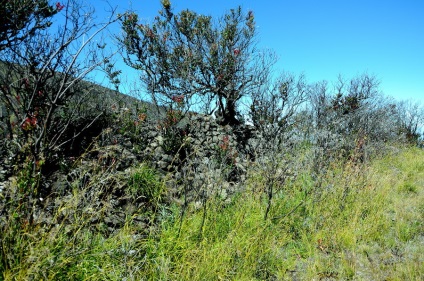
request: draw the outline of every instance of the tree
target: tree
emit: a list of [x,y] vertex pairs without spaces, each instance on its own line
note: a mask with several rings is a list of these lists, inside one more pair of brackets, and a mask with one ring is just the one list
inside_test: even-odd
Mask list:
[[422,131],[424,124],[424,109],[422,105],[418,102],[410,101],[403,101],[397,104],[397,122],[399,129],[399,133],[404,135],[407,141],[414,143],[418,143],[420,139],[421,135],[420,131]]
[[33,0],[2,0],[0,3],[0,14],[2,15],[0,21],[0,50],[12,47],[29,37],[34,35],[37,30],[48,28],[51,24],[51,18],[65,7],[59,2],[54,5],[50,5],[48,0],[37,1]]
[[268,146],[271,151],[281,148],[280,145],[284,143],[290,137],[287,133],[293,129],[295,121],[295,117],[300,107],[306,101],[307,95],[307,83],[304,75],[302,74],[297,77],[293,74],[289,73],[284,73],[271,83],[264,83],[263,88],[259,91],[252,94],[249,115],[256,129],[261,133],[264,140],[263,146]]
[[[11,31],[6,34],[16,34],[14,41],[18,40],[20,44],[8,44],[12,42],[7,38],[5,47],[0,50],[0,106],[3,106],[1,115],[4,134],[9,141],[17,145],[21,153],[32,166],[32,171],[35,176],[43,163],[50,160],[52,155],[57,153],[64,144],[71,141],[83,130],[90,126],[102,113],[98,113],[75,134],[67,135],[68,130],[80,112],[81,106],[87,106],[85,100],[90,93],[91,88],[83,81],[89,73],[104,63],[107,58],[102,53],[103,44],[96,42],[101,32],[115,20],[112,11],[109,19],[97,25],[92,19],[94,10],[81,4],[76,0],[70,0],[63,4],[57,3],[55,11],[47,14],[59,13],[63,18],[56,31],[39,14],[49,7],[45,1],[40,1],[46,6],[41,6],[34,1],[26,1],[33,3],[32,14],[24,13],[25,27],[17,26],[15,31]],[[17,15],[9,15],[13,19],[19,17],[21,10],[16,10]],[[15,3],[24,1],[10,1]],[[43,26],[39,28],[30,27]]]
[[[255,45],[256,32],[253,12],[243,13],[241,8],[232,9],[216,22],[209,16],[201,15],[189,10],[184,10],[177,14],[173,13],[170,2],[166,0],[162,0],[162,9],[151,25],[140,23],[137,14],[130,12],[126,13],[122,19],[122,28],[124,32],[124,37],[120,39],[126,51],[125,61],[132,67],[140,71],[141,80],[154,103],[159,106],[168,106],[173,104],[173,99],[177,96],[183,96],[186,103],[192,108],[203,107],[208,114],[214,113],[222,118],[220,123],[234,125],[239,124],[237,106],[241,98],[257,91],[269,72],[268,60],[264,59],[265,55],[258,52]],[[201,103],[192,105],[197,101]]]
[[385,143],[399,141],[399,123],[396,103],[387,98],[382,96],[379,87],[380,82],[374,75],[363,74],[348,80],[344,79],[340,76],[331,88],[326,81],[314,84],[310,88],[310,112],[313,135],[311,139],[316,144],[320,151],[320,156],[330,158],[343,156],[347,159],[355,159],[363,161],[368,158],[369,153],[378,153]]

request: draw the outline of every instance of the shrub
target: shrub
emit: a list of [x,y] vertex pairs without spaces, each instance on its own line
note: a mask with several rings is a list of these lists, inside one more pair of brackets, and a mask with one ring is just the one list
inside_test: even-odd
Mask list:
[[[93,10],[84,6],[76,0],[66,2],[66,10],[59,1],[54,8],[45,1],[15,1],[9,1],[3,8],[8,12],[10,24],[4,30],[0,30],[0,118],[1,132],[20,147],[28,147],[20,154],[31,155],[33,166],[33,176],[40,171],[37,166],[38,161],[48,161],[66,144],[70,143],[95,122],[103,113],[99,112],[84,126],[72,134],[68,134],[69,130],[74,124],[76,118],[86,106],[88,97],[92,91],[82,81],[95,69],[101,65],[107,58],[103,54],[101,46],[96,40],[102,31],[113,22],[112,17],[101,25],[96,25],[92,20]],[[60,12],[65,19],[56,31],[52,31],[50,18]],[[12,38],[7,38],[8,33],[17,34]],[[9,28],[18,28],[9,32]],[[14,40],[10,45],[9,40]]]

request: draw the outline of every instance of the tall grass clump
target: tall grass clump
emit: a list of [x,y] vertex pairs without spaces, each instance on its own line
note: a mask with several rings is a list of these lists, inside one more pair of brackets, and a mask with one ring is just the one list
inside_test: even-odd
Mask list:
[[159,207],[160,203],[161,203],[166,192],[166,187],[164,183],[159,179],[159,176],[156,171],[152,168],[145,164],[143,164],[134,170],[129,180],[129,191],[133,197],[138,197],[149,204],[155,209]]

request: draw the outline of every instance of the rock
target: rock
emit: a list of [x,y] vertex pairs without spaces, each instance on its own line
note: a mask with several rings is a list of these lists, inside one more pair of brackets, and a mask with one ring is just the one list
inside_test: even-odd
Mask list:
[[163,137],[159,135],[159,136],[156,137],[155,140],[159,146],[162,146],[164,143],[164,138]]
[[155,130],[150,130],[147,135],[149,139],[150,138],[152,139],[158,136],[158,132]]
[[157,164],[159,168],[163,170],[167,170],[168,165],[169,164],[164,161],[158,161]]
[[0,169],[0,181],[4,181],[5,180],[5,176],[6,172],[1,166]]
[[222,189],[219,194],[220,198],[224,200],[228,198],[228,194],[226,189]]
[[162,158],[161,160],[168,163],[171,163],[173,159],[174,158],[169,155],[165,154],[164,155],[163,153]]
[[216,136],[213,136],[212,140],[212,144],[213,143],[217,144],[223,139],[218,136],[219,135],[214,135]]
[[[236,162],[235,167],[241,171],[242,173],[246,173],[246,169],[244,165],[243,165],[238,161],[236,160]],[[239,159],[238,156],[236,159]]]
[[160,157],[165,153],[162,147],[161,146],[157,146],[159,147],[156,147],[154,151],[155,155],[155,156]]

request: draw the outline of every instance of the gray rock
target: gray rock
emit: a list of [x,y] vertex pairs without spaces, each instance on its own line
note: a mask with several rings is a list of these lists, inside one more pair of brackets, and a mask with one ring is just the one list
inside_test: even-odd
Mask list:
[[165,154],[164,155],[163,153],[162,158],[161,160],[168,163],[171,163],[173,159],[174,158],[169,155]]
[[161,156],[165,153],[162,147],[160,146],[158,146],[154,151],[155,156],[158,158],[163,157]]
[[158,135],[155,139],[159,146],[162,146],[164,143],[164,138],[163,137],[159,135],[159,137]]
[[149,139],[150,138],[152,139],[158,136],[158,134],[156,130],[150,130],[147,135]]
[[6,171],[1,167],[0,168],[0,181],[4,181],[5,179],[5,175]]
[[164,161],[158,161],[157,164],[160,169],[166,170],[168,166],[168,163]]

